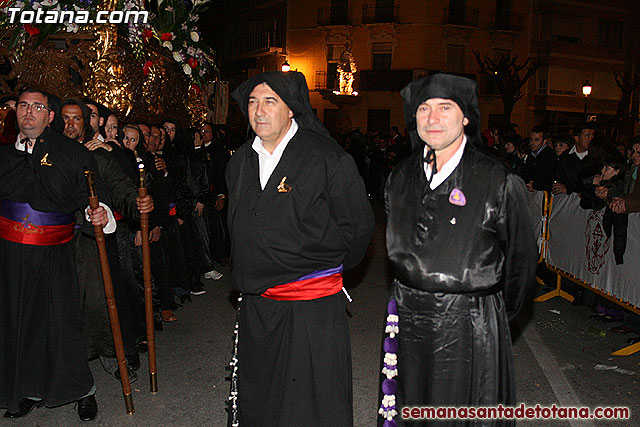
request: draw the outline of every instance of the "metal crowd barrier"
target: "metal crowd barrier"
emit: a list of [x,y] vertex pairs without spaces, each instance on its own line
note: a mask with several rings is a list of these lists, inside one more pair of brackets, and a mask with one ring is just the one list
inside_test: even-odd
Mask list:
[[[538,220],[538,244],[540,252],[539,262],[544,264],[551,271],[556,273],[556,288],[536,298],[536,302],[543,302],[556,297],[560,297],[572,302],[575,298],[561,287],[563,277],[633,313],[640,315],[640,264],[636,261],[640,259],[640,213],[629,214],[627,230],[627,246],[624,256],[623,264],[617,266],[613,252],[613,234],[607,238],[603,223],[604,210],[584,210],[579,205],[578,195],[551,195],[546,192],[536,192],[531,195],[530,205],[534,220]],[[640,341],[610,354],[618,356],[626,356],[640,351]],[[536,281],[542,285],[546,285],[541,278],[536,277]]]

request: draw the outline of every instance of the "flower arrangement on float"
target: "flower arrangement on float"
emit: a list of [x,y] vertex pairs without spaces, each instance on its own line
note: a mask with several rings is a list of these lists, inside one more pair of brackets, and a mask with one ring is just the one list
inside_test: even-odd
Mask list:
[[[150,0],[148,9],[144,7],[145,0],[119,0],[117,10],[124,11],[149,11],[148,23],[127,22],[120,24],[115,24],[133,49],[135,56],[144,63],[141,71],[147,76],[154,64],[149,59],[145,47],[154,43],[169,51],[169,56],[179,63],[184,73],[190,80],[193,88],[199,91],[209,72],[215,69],[212,50],[202,39],[197,26],[199,15],[207,9],[208,0]],[[9,49],[21,55],[27,41],[31,38],[36,38],[35,46],[39,45],[49,36],[61,33],[77,33],[83,26],[78,24],[95,22],[96,15],[103,3],[94,0],[18,0],[5,4],[0,10],[0,27],[9,29],[10,34]],[[73,11],[75,23],[67,19],[61,23],[59,18],[55,22],[35,24],[11,24],[9,8],[19,8],[21,12],[30,11],[46,18],[49,11],[55,11],[59,17],[61,11]]]
[[[9,50],[21,54],[28,38],[35,37],[37,46],[45,40],[47,36],[57,34],[61,32],[70,33],[77,33],[81,25],[93,22],[98,11],[98,2],[91,0],[18,0],[2,2],[0,10],[0,27],[10,29],[11,35],[8,46]],[[33,13],[33,17],[44,22],[36,24],[21,24],[11,23],[11,13],[10,9],[19,9],[21,13]],[[62,12],[73,12],[74,22],[70,19],[71,13],[66,16]]]
[[[215,69],[212,50],[201,38],[201,34],[197,26],[199,15],[207,9],[206,3],[210,0],[194,0],[193,2],[181,0],[159,0],[154,3],[154,12],[148,24],[135,25],[131,23],[127,24],[128,38],[138,59],[144,57],[144,45],[154,42],[171,52],[171,57],[179,63],[185,75],[189,76],[192,83],[192,87],[199,91],[200,85],[205,82],[205,78],[209,72]],[[138,0],[123,0],[123,10],[143,10],[143,2]],[[153,65],[150,61],[146,61],[142,71],[146,74]]]

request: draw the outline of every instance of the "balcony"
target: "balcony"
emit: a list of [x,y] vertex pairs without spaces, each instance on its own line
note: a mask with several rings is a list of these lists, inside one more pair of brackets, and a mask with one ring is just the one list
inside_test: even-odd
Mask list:
[[337,8],[328,8],[318,9],[317,21],[317,25],[320,26],[348,25],[352,25],[352,8]]
[[499,16],[492,16],[491,27],[490,25],[491,30],[499,31],[522,32],[524,31],[524,15],[519,15]]
[[452,25],[470,27],[479,27],[479,8],[455,8],[445,7],[443,17],[443,25]]
[[282,48],[281,38],[278,32],[274,31],[266,31],[268,32],[256,33],[230,41],[226,46],[226,53],[228,57],[234,57],[259,54],[261,53],[270,52],[272,48]]
[[399,6],[394,4],[391,4],[387,6],[363,5],[362,14],[362,24],[387,23],[399,23],[398,14]]

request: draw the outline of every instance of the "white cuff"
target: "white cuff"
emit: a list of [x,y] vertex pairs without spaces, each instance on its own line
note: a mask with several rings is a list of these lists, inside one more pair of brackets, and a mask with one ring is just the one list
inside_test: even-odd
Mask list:
[[[117,225],[116,221],[111,209],[107,205],[102,202],[99,202],[99,205],[103,207],[106,211],[109,220],[107,224],[104,226],[103,231],[105,234],[109,234],[113,233],[116,229]],[[90,222],[90,218],[88,212],[89,206],[85,210],[85,216],[86,220]]]

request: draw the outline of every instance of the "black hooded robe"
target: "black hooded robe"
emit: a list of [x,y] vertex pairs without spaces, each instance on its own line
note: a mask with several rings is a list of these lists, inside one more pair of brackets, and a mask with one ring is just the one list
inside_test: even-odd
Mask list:
[[[47,406],[56,406],[79,399],[90,391],[94,383],[88,364],[82,332],[82,316],[72,241],[62,244],[42,246],[18,243],[0,238],[0,349],[0,407],[5,407],[11,412],[17,412],[20,400],[29,397],[42,397]],[[31,154],[19,151],[12,145],[0,146],[0,199],[30,204],[32,208],[45,212],[71,213],[88,205],[88,191],[83,174],[84,169],[96,170],[95,163],[86,149],[47,128],[37,141]]]
[[[508,321],[516,315],[529,295],[534,281],[537,251],[526,195],[525,183],[499,160],[482,152],[474,143],[476,133],[467,125],[468,139],[460,162],[448,178],[433,190],[429,187],[424,170],[424,146],[418,148],[392,172],[386,184],[385,201],[388,218],[386,235],[388,255],[395,269],[395,279],[391,289],[391,298],[397,302],[399,332],[396,337],[398,342],[397,363],[396,423],[403,426],[402,408],[409,406],[490,406],[515,404],[515,378],[510,334]],[[467,118],[477,117],[477,106],[473,112],[475,86],[460,90],[455,98],[446,92],[456,90],[439,84],[435,89],[427,87],[407,107],[414,112],[421,101],[431,98],[455,99]],[[437,425],[513,425],[516,421],[498,420],[449,420]],[[430,425],[435,420],[427,420],[413,425]],[[413,122],[413,137],[418,136]]]
[[[372,211],[354,161],[331,139],[306,121],[306,110],[301,111],[295,99],[290,98],[279,83],[291,88],[289,79],[296,80],[298,72],[282,78],[283,73],[278,73],[266,82],[290,105],[300,127],[285,149],[264,190],[260,186],[258,155],[252,148],[250,141],[239,148],[229,162],[226,175],[229,194],[229,227],[231,239],[232,283],[244,295],[239,309],[238,364],[238,413],[241,426],[340,427],[353,425],[351,362],[349,333],[343,293],[305,301],[277,301],[260,296],[269,288],[292,281],[313,271],[334,268],[341,264],[347,269],[355,267],[364,256],[374,225]],[[256,84],[255,79],[249,88],[241,86],[240,99],[245,101]],[[277,188],[285,175],[290,191],[280,193]]]

